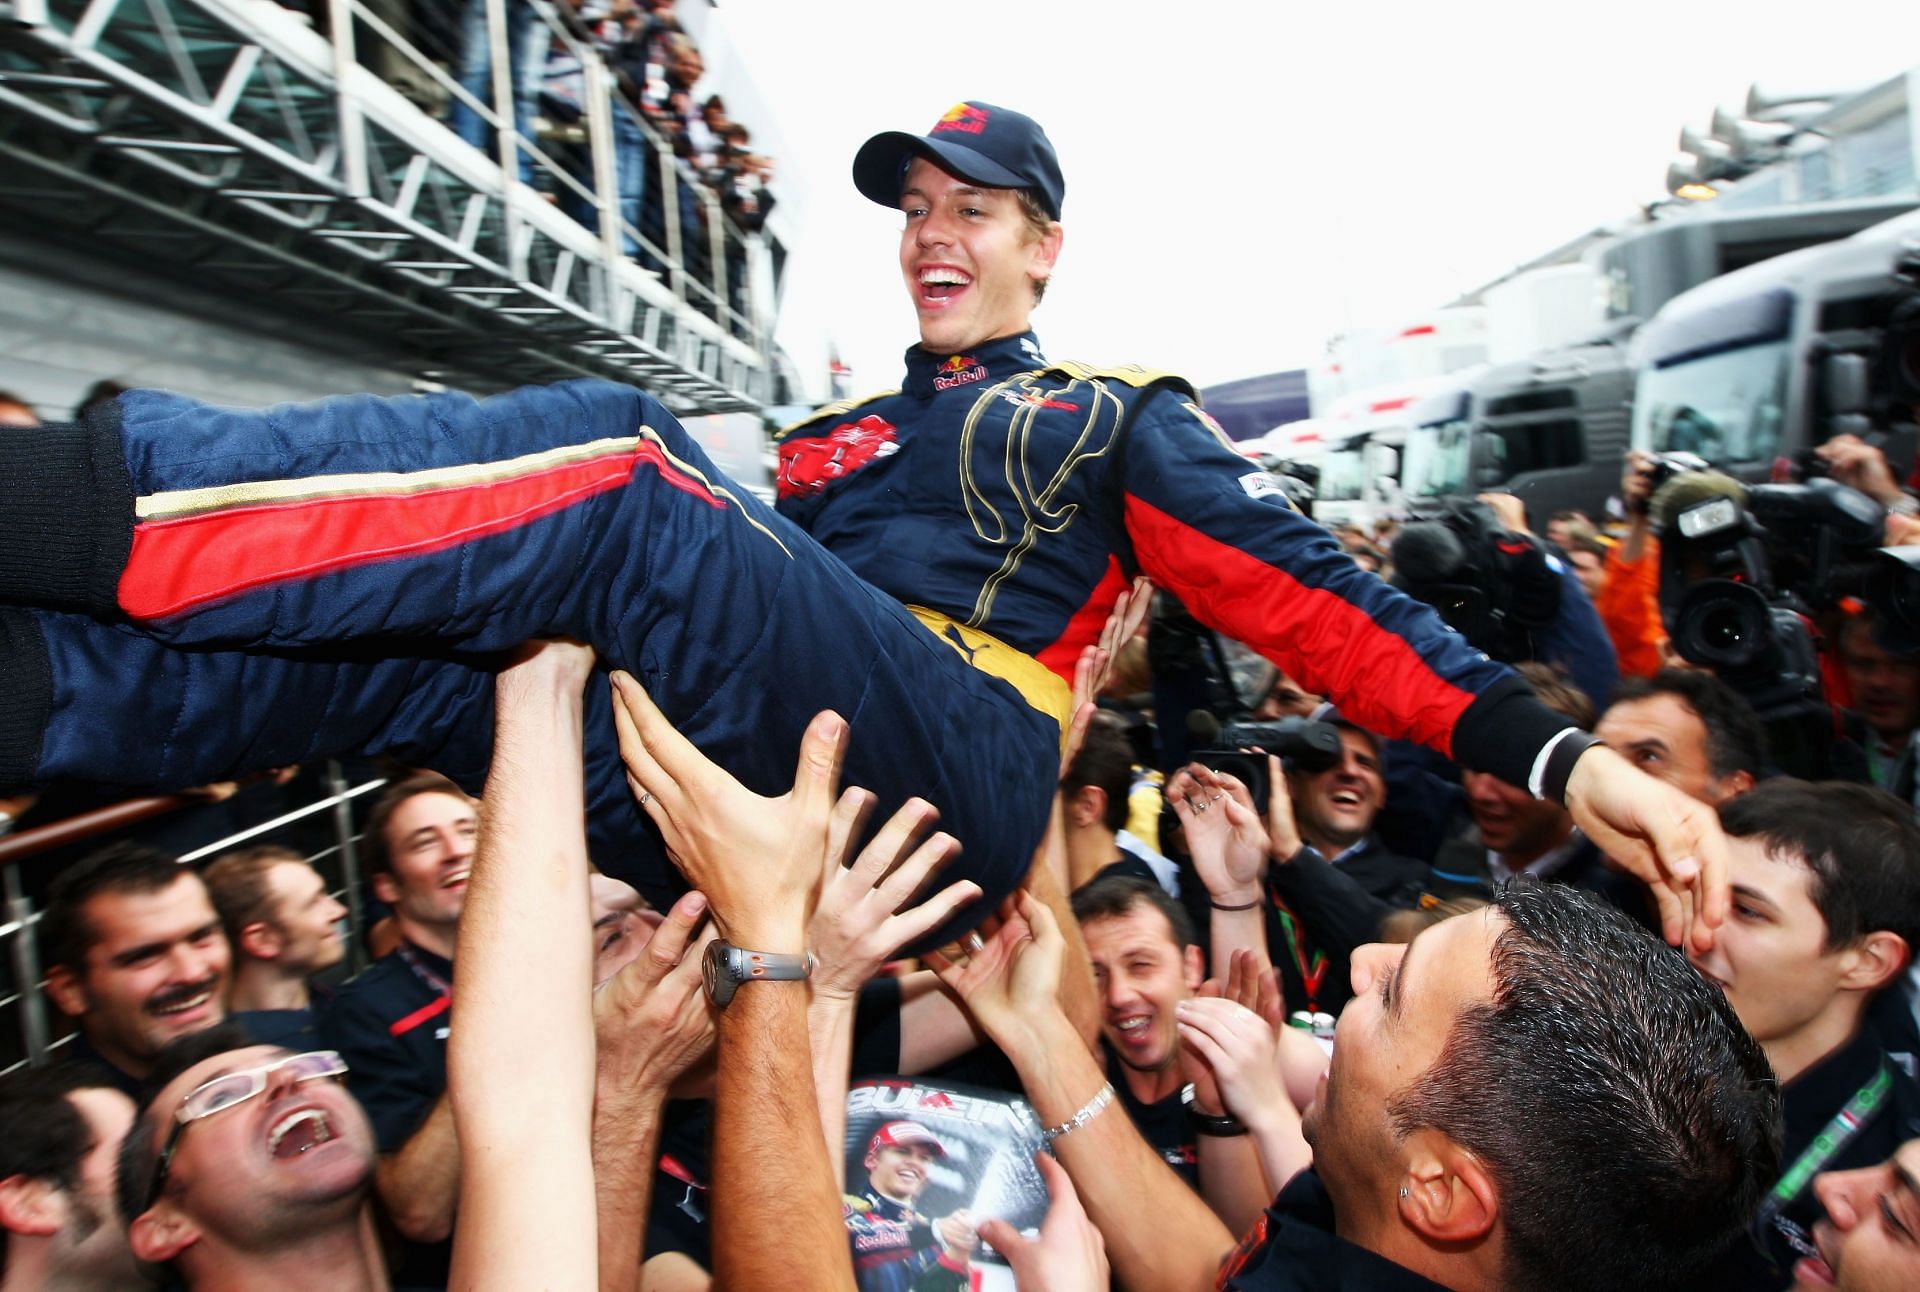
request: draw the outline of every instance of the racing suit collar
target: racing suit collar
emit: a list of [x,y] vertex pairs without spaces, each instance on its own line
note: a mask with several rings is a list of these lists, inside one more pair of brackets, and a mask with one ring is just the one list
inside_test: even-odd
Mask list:
[[925,400],[955,389],[972,389],[984,383],[1001,381],[1015,374],[1044,367],[1046,362],[1035,335],[1029,331],[1018,335],[995,339],[958,354],[935,354],[917,345],[910,347],[905,354],[906,372],[903,388],[909,394]]

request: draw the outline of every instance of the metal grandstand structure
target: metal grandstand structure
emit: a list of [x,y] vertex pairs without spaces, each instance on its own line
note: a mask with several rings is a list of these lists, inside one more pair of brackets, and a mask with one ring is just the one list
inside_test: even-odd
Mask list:
[[[478,390],[587,374],[640,384],[680,413],[753,410],[774,398],[765,271],[766,247],[727,220],[713,194],[690,182],[664,142],[610,90],[610,73],[534,0],[556,48],[578,57],[585,109],[564,154],[516,131],[506,64],[506,0],[486,0],[495,56],[492,101],[482,102],[361,0],[329,0],[323,36],[301,15],[263,0],[0,0],[0,209],[58,236],[383,339],[422,378]],[[459,99],[497,129],[491,154],[467,143],[369,66],[406,66],[441,104]],[[648,227],[620,197],[639,156],[664,227]],[[522,155],[542,178],[543,192],[515,178]]]

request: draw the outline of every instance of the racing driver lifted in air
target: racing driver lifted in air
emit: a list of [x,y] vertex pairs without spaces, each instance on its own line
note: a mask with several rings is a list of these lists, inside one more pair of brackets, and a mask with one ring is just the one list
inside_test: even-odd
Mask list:
[[[1073,667],[1136,572],[1174,593],[1204,622],[1256,649],[1368,730],[1417,740],[1534,793],[1564,798],[1589,838],[1656,887],[1669,936],[1707,938],[1727,906],[1722,845],[1710,813],[1566,726],[1510,671],[1471,648],[1430,610],[1364,572],[1215,431],[1186,381],[1163,373],[1046,360],[1028,324],[1062,248],[1063,177],[1050,141],[1029,117],[973,101],[945,113],[926,136],[885,132],[859,150],[854,177],[862,193],[902,212],[898,262],[920,326],[899,392],[820,413],[784,437],[777,513],[719,475],[665,407],[637,388],[592,380],[493,396],[347,397],[258,411],[213,407],[157,390],[130,391],[73,424],[0,440],[0,672],[0,790],[71,776],[135,786],[183,786],[352,751],[391,754],[477,786],[491,751],[492,670],[506,651],[535,636],[570,636],[592,645],[604,667],[628,670],[691,742],[760,794],[784,791],[804,727],[823,708],[848,721],[846,781],[875,791],[883,815],[914,794],[930,799],[965,850],[946,877],[975,879],[984,895],[933,940],[971,928],[1023,876],[1048,820]],[[607,686],[590,688],[587,761],[590,831],[598,863],[662,901],[680,884],[624,782]]]

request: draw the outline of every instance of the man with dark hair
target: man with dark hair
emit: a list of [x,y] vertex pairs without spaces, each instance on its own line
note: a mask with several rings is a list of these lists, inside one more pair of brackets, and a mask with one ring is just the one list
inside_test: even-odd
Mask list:
[[1147,861],[1121,845],[1118,838],[1128,823],[1134,775],[1133,747],[1124,734],[1109,723],[1096,721],[1090,726],[1080,750],[1060,782],[1066,830],[1069,890],[1075,892],[1098,879],[1113,875],[1128,875],[1161,885],[1161,877]]
[[1862,785],[1776,779],[1763,784],[1719,809],[1731,850],[1735,913],[1711,951],[1691,956],[1701,973],[1720,986],[1746,1028],[1764,1049],[1783,1087],[1786,1171],[1756,1222],[1756,1243],[1744,1245],[1730,1258],[1725,1277],[1741,1286],[1786,1287],[1821,1206],[1809,1187],[1816,1172],[1883,1163],[1902,1142],[1920,1134],[1920,1088],[1912,1077],[1913,1055],[1890,1055],[1886,1039],[1867,1017],[1876,996],[1897,983],[1920,937],[1920,829],[1907,806],[1883,791]]
[[1904,1143],[1885,1162],[1867,1167],[1825,1173],[1814,1179],[1813,1188],[1827,1216],[1813,1227],[1816,1253],[1804,1255],[1794,1268],[1796,1292],[1815,1292],[1832,1287],[1839,1292],[1898,1292],[1920,1286],[1920,1139]]
[[370,1119],[380,1157],[376,1184],[379,1200],[405,1242],[395,1260],[395,1282],[404,1286],[443,1286],[447,1278],[459,1181],[459,1155],[451,1103],[447,1097],[446,1054],[456,939],[478,828],[477,805],[447,778],[416,774],[384,790],[369,813],[367,855],[374,894],[393,908],[399,945],[341,988],[320,1016],[320,1036],[350,1067],[349,1085]]
[[1765,773],[1766,743],[1764,728],[1750,702],[1711,673],[1668,668],[1649,678],[1626,678],[1593,731],[1642,770],[1715,807],[1751,789]]
[[1839,633],[1841,663],[1851,691],[1852,706],[1873,782],[1905,797],[1912,795],[1914,758],[1911,747],[1916,727],[1920,727],[1920,656],[1890,653],[1878,640],[1876,617],[1871,611],[1850,617]]
[[0,1077],[0,1244],[0,1288],[7,1292],[115,1292],[147,1283],[134,1261],[114,1203],[114,1167],[121,1141],[134,1119],[134,1102],[117,1090],[93,1084],[84,1071],[72,1066],[22,1070]]
[[203,875],[228,936],[234,958],[233,980],[227,1003],[231,1014],[259,1042],[297,1048],[310,1046],[317,1036],[311,976],[340,963],[347,950],[338,925],[347,915],[346,907],[328,892],[323,878],[303,856],[288,848],[270,845],[245,849],[216,859]]
[[296,1053],[254,1043],[238,1026],[225,1026],[170,1044],[155,1065],[156,1089],[141,1111],[119,1154],[118,1199],[134,1255],[155,1265],[170,1265],[188,1289],[321,1288],[343,1292],[384,1292],[388,1285],[369,1203],[375,1161],[370,1129],[358,1105],[339,1083],[346,1070],[337,1054],[321,1051]]
[[[1088,950],[1101,1003],[1101,1036],[1107,1074],[1131,1120],[1180,1177],[1196,1189],[1200,1186],[1199,1144],[1182,1095],[1186,1083],[1176,1022],[1178,1003],[1192,996],[1205,977],[1203,957],[1186,910],[1150,880],[1117,873],[1104,876],[1075,891],[1070,902]],[[1204,1110],[1221,1117],[1223,1109]]]
[[57,1008],[76,1021],[80,1032],[68,1052],[71,1060],[94,1065],[110,1086],[136,1097],[157,1052],[172,1040],[223,1021],[230,963],[230,948],[204,882],[196,872],[153,850],[122,844],[95,853],[55,877],[39,930],[47,961],[47,991]]
[[1528,1289],[1585,1292],[1691,1287],[1742,1230],[1778,1169],[1779,1093],[1765,1058],[1722,997],[1676,953],[1588,894],[1569,887],[1522,880],[1502,891],[1493,906],[1436,924],[1403,948],[1369,947],[1354,962],[1355,999],[1340,1017],[1331,1065],[1304,1119],[1315,1162],[1286,1184],[1262,1220],[1240,1243],[1178,1184],[1126,1119],[1110,1116],[1099,1069],[1046,998],[1060,936],[1044,910],[1032,906],[1000,928],[986,969],[949,965],[942,973],[1017,1067],[1030,1102],[1105,1242],[1117,1283],[1164,1292],[1252,1292],[1309,1287]]

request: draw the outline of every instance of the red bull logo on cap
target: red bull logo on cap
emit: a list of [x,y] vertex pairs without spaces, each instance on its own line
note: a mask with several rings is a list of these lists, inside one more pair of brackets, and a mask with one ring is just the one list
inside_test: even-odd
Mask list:
[[929,133],[958,132],[977,135],[983,133],[991,115],[984,109],[962,102],[949,109],[934,126]]
[[939,365],[939,370],[943,375],[936,376],[933,381],[934,391],[943,391],[982,380],[987,376],[987,371],[973,356],[953,355]]

